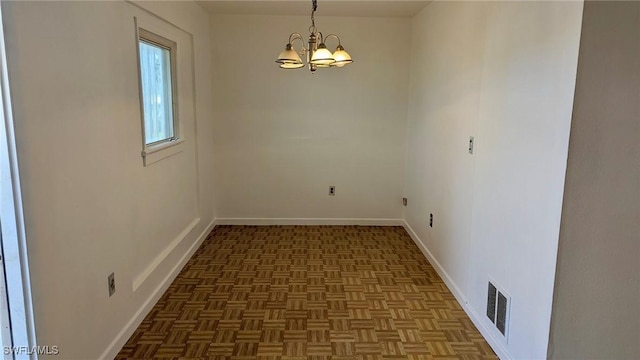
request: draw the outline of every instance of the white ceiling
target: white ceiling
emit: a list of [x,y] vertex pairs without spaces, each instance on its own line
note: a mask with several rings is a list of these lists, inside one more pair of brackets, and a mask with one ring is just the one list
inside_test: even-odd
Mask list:
[[[345,16],[368,17],[410,17],[416,14],[432,1],[411,1],[397,0],[393,1],[373,0],[318,0],[318,8],[316,14],[320,16]],[[312,4],[311,0],[264,0],[260,1],[242,0],[229,1],[215,0],[202,0],[197,2],[211,14],[247,14],[270,15],[310,15]]]

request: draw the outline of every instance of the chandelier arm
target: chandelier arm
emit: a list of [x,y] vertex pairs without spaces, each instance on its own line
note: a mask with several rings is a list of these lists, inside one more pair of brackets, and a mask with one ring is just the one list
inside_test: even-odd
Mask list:
[[291,33],[289,37],[289,43],[291,43],[295,40],[297,39],[302,40],[303,38],[301,34],[296,32],[292,33]]
[[[291,47],[302,56],[308,51],[308,49],[304,47],[305,43],[302,36],[298,33],[292,33],[289,39],[289,43],[293,46]],[[294,40],[298,40],[302,43],[300,52],[299,50],[298,52],[293,45],[293,41],[296,41]]]
[[331,34],[327,35],[324,39],[325,40],[327,40],[331,37],[335,37],[338,41],[338,46],[341,46],[341,41],[339,37],[335,34]]

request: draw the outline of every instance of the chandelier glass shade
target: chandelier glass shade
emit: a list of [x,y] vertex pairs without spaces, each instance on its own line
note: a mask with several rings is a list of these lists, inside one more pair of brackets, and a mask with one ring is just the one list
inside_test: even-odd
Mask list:
[[[292,33],[289,37],[289,41],[286,45],[284,50],[280,53],[276,61],[281,69],[297,69],[305,66],[302,60],[301,56],[306,57],[306,61],[311,72],[315,72],[318,68],[343,67],[353,62],[351,56],[347,53],[342,45],[339,37],[333,33],[325,36],[316,29],[314,15],[317,8],[317,0],[312,0],[311,25],[309,29],[310,33],[306,48],[302,35],[299,33]],[[338,42],[335,52],[332,53],[325,44],[325,40],[334,37]],[[301,43],[300,50],[296,50],[292,44],[298,39]]]

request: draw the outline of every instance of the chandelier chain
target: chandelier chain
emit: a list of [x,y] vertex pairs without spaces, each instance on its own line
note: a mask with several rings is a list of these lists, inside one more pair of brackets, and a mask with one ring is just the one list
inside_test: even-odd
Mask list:
[[315,23],[315,13],[317,10],[317,0],[312,0],[312,7],[311,20],[312,24],[309,29],[310,33],[315,33],[317,30]]

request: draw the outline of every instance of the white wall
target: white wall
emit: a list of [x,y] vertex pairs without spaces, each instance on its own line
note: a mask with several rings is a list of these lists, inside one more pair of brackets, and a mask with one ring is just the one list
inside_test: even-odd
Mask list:
[[550,359],[635,359],[640,353],[640,202],[640,103],[638,99],[640,92],[640,45],[637,35],[640,31],[640,2],[602,2],[590,1],[585,3],[577,82],[571,133],[560,238],[549,355]]
[[[468,271],[474,163],[474,158],[467,153],[469,136],[474,135],[480,97],[480,84],[483,49],[484,15],[486,6],[475,3],[459,3],[449,4],[433,3],[413,19],[408,124],[407,130],[408,138],[406,192],[409,201],[404,217],[424,244],[442,265],[459,288],[466,289]],[[429,213],[434,213],[434,228],[428,228]]]
[[[310,74],[307,70],[283,71],[273,62],[292,31],[307,32],[309,17],[207,15],[191,2],[140,2],[150,13],[122,2],[3,2],[31,267],[38,344],[60,346],[63,358],[109,358],[118,350],[217,214],[221,221],[267,219],[400,219],[404,215],[415,239],[428,252],[450,287],[502,358],[542,358],[546,356],[565,167],[582,10],[581,2],[434,2],[413,19],[317,17],[319,29],[343,35],[343,44],[356,60],[352,66]],[[190,141],[184,152],[145,169],[140,158],[140,129],[133,14],[159,21],[152,13],[166,19],[193,41],[194,92],[184,91],[193,104],[184,121]],[[509,343],[503,341],[484,315],[487,281],[490,276],[508,291],[513,299]],[[107,298],[106,275],[116,272],[117,293]],[[467,154],[468,136],[476,136],[476,153]],[[175,239],[196,219],[200,219],[182,242]],[[407,195],[410,204],[404,211],[399,198]],[[327,196],[329,184],[337,187],[336,197]],[[434,228],[428,228],[428,213],[435,214]]]
[[[115,355],[185,259],[211,227],[213,219],[213,170],[209,160],[212,149],[210,46],[208,17],[195,3],[140,3],[157,15],[125,2],[3,2],[9,69],[14,108],[19,163],[21,170],[28,249],[31,267],[34,310],[39,345],[59,345],[61,357],[71,359],[93,359]],[[179,78],[180,107],[185,141],[184,152],[144,168],[141,156],[141,137],[134,15],[180,34]],[[107,275],[115,271],[117,292],[108,298]],[[189,233],[181,234],[191,223],[196,225]]]
[[[451,288],[501,357],[537,359],[546,357],[563,186],[582,9],[581,2],[445,2],[434,2],[413,19],[411,72],[408,124],[408,157],[406,191],[409,201],[405,217],[419,243],[431,254]],[[490,276],[512,296],[510,329],[508,344],[485,316],[487,283]],[[467,153],[469,136],[475,136],[475,155]],[[428,228],[429,213],[434,213],[434,228]]]
[[[405,19],[327,17],[317,13],[316,22],[321,32],[340,34],[344,48],[354,57],[354,63],[341,69],[319,69],[315,75],[305,69],[281,70],[274,61],[287,42],[290,33],[296,31],[306,36],[310,21],[307,16],[279,16],[217,15],[212,17],[215,127],[215,147],[217,214],[220,218],[241,218],[277,219],[292,218],[315,219],[400,219],[403,213],[401,201],[403,186],[409,42],[409,20]],[[327,196],[329,185],[336,185],[336,197]],[[337,44],[331,40],[326,45],[333,50]]]

